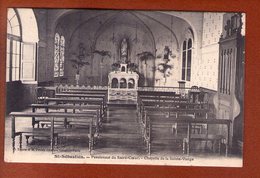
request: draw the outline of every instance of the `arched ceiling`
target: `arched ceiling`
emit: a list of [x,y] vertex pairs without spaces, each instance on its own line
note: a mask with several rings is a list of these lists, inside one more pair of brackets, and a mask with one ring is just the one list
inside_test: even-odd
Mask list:
[[[179,17],[159,11],[133,11],[111,10],[83,10],[68,9],[64,10],[57,10],[54,20],[55,27],[65,25],[63,24],[69,25],[74,27],[74,29],[67,33],[70,33],[72,38],[74,32],[82,25],[91,21],[98,21],[99,23],[98,28],[97,26],[95,38],[98,38],[101,33],[109,26],[115,24],[113,23],[129,25],[135,28],[136,24],[140,26],[152,36],[154,32],[153,29],[156,28],[161,28],[165,29],[172,34],[172,36],[176,42],[179,49],[180,35],[176,34],[180,25],[179,24],[187,27],[192,28],[192,25],[185,20]],[[174,24],[174,26],[171,25]]]

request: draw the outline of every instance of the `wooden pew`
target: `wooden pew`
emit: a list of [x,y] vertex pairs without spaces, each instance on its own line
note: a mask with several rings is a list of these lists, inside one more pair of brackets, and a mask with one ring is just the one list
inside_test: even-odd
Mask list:
[[108,91],[106,87],[100,88],[95,87],[91,87],[87,86],[88,87],[82,86],[67,86],[69,85],[63,86],[61,85],[57,87],[57,89],[58,93],[63,94],[86,94],[91,95],[89,94],[96,95],[104,95],[104,99],[105,105],[105,107],[108,99]]
[[106,90],[105,88],[101,89],[92,87],[80,87],[70,86],[72,87],[68,86],[59,86],[57,89],[58,93],[64,93],[81,94],[103,94],[107,95],[108,91],[106,87]]
[[92,90],[62,90],[58,92],[60,93],[75,94],[102,94],[107,95],[107,91]]
[[[86,116],[86,114],[78,113],[56,113],[52,112],[48,113],[43,113],[21,112],[11,112],[10,115],[12,120],[11,125],[12,130],[11,135],[12,141],[12,145],[13,153],[15,150],[15,138],[16,136],[20,136],[20,150],[22,147],[22,134],[30,134],[33,136],[45,137],[50,138],[50,143],[51,151],[55,150],[54,149],[54,139],[58,137],[60,135],[73,136],[77,136],[81,133],[80,137],[81,136],[83,136],[88,137],[89,141],[89,148],[90,154],[93,149],[94,145],[94,136],[93,127],[96,127],[94,123],[94,116]],[[16,129],[16,119],[28,119],[24,117],[34,118],[32,117],[38,117],[45,118],[46,120],[51,122],[51,127],[49,128],[40,129],[36,128],[22,128],[22,130],[18,131]],[[57,118],[70,118],[76,121],[77,120],[81,118],[84,119],[85,123],[84,124],[88,127],[88,131],[87,133],[87,128],[78,129],[62,128],[58,128],[54,127],[54,123],[56,119]],[[72,135],[73,132],[76,135]]]
[[105,108],[103,100],[98,98],[81,99],[73,98],[46,98],[44,101],[45,104],[51,104],[49,103],[53,102],[57,104],[63,103],[64,104],[74,104],[74,105],[78,104],[82,105],[80,104],[91,105],[98,105],[102,107],[103,109]]
[[87,91],[100,92],[104,92],[102,93],[107,92],[107,89],[103,89],[93,88],[88,88],[84,87],[86,88],[80,87],[58,87],[58,91]]
[[[227,157],[229,148],[230,128],[231,120],[224,119],[220,119],[198,118],[194,119],[193,117],[183,115],[183,116],[177,118],[174,116],[169,117],[162,119],[160,123],[169,124],[178,123],[187,124],[188,128],[187,129],[187,134],[183,135],[184,134],[177,135],[179,134],[173,134],[173,139],[179,140],[183,140],[183,153],[185,153],[185,151],[188,155],[190,152],[190,142],[193,141],[209,141],[213,142],[218,141],[219,143],[219,149],[220,147],[220,142],[224,140],[225,147],[226,149],[225,154]],[[226,137],[222,135],[216,135],[208,134],[208,130],[205,134],[192,134],[192,125],[195,124],[203,124],[210,125],[208,124],[219,125],[226,125],[227,129],[227,133],[228,133]],[[155,124],[152,119],[158,118],[158,113],[157,115],[150,113],[146,115],[145,120],[146,124],[145,124],[147,131],[145,131],[149,134],[146,134],[147,148],[149,155],[151,152],[151,133],[153,124]]]
[[102,116],[105,116],[106,112],[106,108],[102,99],[96,98],[83,99],[73,98],[46,98],[44,101],[45,104],[51,104],[49,103],[54,102],[54,104],[70,104],[77,105],[75,104],[82,105],[97,105],[101,107],[102,109]]
[[[189,130],[188,127],[193,131],[199,134],[195,136],[194,132],[192,136],[192,140],[207,140],[211,141],[215,139],[220,140],[224,137],[213,135],[202,135],[201,131],[204,126],[207,133],[208,125],[203,123],[193,123],[189,124],[184,122],[174,122],[173,118],[174,119],[187,117],[194,120],[201,119],[208,119],[209,107],[208,102],[204,100],[200,100],[199,102],[191,102],[191,99],[188,97],[182,97],[181,95],[174,92],[143,91],[139,91],[138,104],[138,115],[140,120],[143,136],[145,141],[147,145],[148,152],[150,152],[150,146],[152,130],[152,124],[148,118],[152,115],[159,117],[161,116],[165,118],[164,119],[155,124],[163,126],[162,128],[168,124],[173,126],[172,130],[174,134],[173,135],[173,139],[177,140],[181,140],[186,144],[190,139],[185,139],[187,138],[186,134],[177,134],[177,123],[179,128],[186,128],[183,130]],[[185,145],[183,147],[184,151],[186,149]],[[188,147],[188,153],[189,151],[189,145]]]
[[162,98],[163,99],[166,99],[170,97],[171,98],[180,98],[180,95],[179,95],[174,92],[168,92],[152,91],[138,91],[138,104],[140,104],[140,101],[141,103],[143,99],[145,99],[154,100],[160,102]]
[[[208,117],[209,109],[207,108],[201,108],[197,107],[193,108],[170,108],[172,107],[164,108],[159,108],[149,107],[145,107],[145,110],[150,114],[163,116],[166,118],[174,117],[177,118],[186,117],[186,116],[190,117],[194,119],[200,118],[204,118],[207,119]],[[193,132],[192,133],[196,132],[197,133],[201,133],[202,127],[205,125],[197,124],[193,124],[192,127]],[[185,124],[181,126],[182,125],[176,125],[179,123],[176,123],[172,125],[173,133],[174,131],[177,135],[178,127],[187,128]],[[205,129],[207,129],[207,126],[205,126]]]
[[174,92],[166,92],[150,91],[148,92],[140,91],[138,97],[138,101],[137,105],[138,113],[140,113],[140,111],[144,105],[148,105],[158,107],[167,107],[171,106],[171,107],[175,106],[176,107],[180,107],[185,106],[185,104],[189,103],[189,102],[188,98],[181,97],[181,95]]
[[[186,152],[189,156],[190,150],[190,142],[193,141],[219,141],[219,149],[220,149],[220,142],[223,141],[224,141],[225,147],[225,155],[228,156],[229,146],[230,130],[231,120],[225,119],[194,119],[187,117],[185,118],[176,119],[174,120],[178,123],[184,123],[188,124],[187,137],[183,140],[184,142],[184,152]],[[215,125],[226,125],[227,132],[227,136],[222,135],[208,134],[209,133],[203,134],[191,134],[191,125],[193,124],[205,124],[210,125],[208,124]],[[221,150],[219,150],[219,154],[220,152]]]
[[[160,111],[160,108],[155,109],[157,110],[151,109],[152,110],[146,109],[142,112],[142,116],[140,120],[141,125],[141,129],[144,142],[146,145],[147,151],[150,155],[151,153],[151,147],[153,140],[154,136],[156,135],[156,131],[152,131],[156,128],[159,128],[163,130],[167,130],[167,129],[171,128],[172,131],[173,132],[167,135],[171,137],[166,138],[165,136],[162,136],[164,140],[169,140],[167,139],[173,140],[176,142],[183,142],[184,137],[185,139],[186,134],[179,134],[181,133],[176,134],[177,132],[177,126],[176,122],[172,121],[172,119],[168,117]],[[175,131],[173,131],[173,130],[173,125],[175,129]],[[149,118],[153,115],[152,119]],[[158,120],[156,124],[156,120],[159,119],[159,122]]]
[[105,100],[105,95],[103,94],[90,94],[74,93],[57,93],[56,92],[55,97],[61,98],[63,97],[67,98],[71,98],[71,97],[84,99],[89,98],[100,98],[104,100]]
[[[96,123],[96,125],[99,127],[96,127],[96,133],[98,134],[100,129],[102,126],[102,108],[99,107],[101,106],[89,105],[56,105],[38,104],[31,104],[30,107],[32,108],[32,112],[36,112],[36,109],[43,109],[47,112],[49,112],[49,110],[64,110],[65,114],[66,112],[67,114],[69,109],[73,110],[73,112],[74,114],[77,109],[77,112],[82,113],[83,113],[87,116],[88,115],[93,115],[97,118]],[[33,117],[32,120],[32,127],[34,128],[36,123],[37,124],[39,129],[39,122],[40,124],[41,120],[35,120],[37,119]],[[68,118],[64,118],[63,124],[65,128],[69,125],[67,124],[72,124],[72,122],[70,122],[66,119]]]
[[168,91],[138,91],[138,95],[141,96],[167,96],[180,95],[175,93],[177,92]]
[[[146,102],[144,101],[151,102],[151,101],[158,102],[167,104],[172,103],[190,103],[197,104],[199,103],[193,102],[192,103],[189,97],[183,97],[179,94],[177,94],[174,92],[150,91],[139,91],[138,100],[138,104],[142,103],[140,102]],[[208,104],[206,100],[205,101],[201,101],[200,99],[200,104]],[[203,91],[204,95],[206,94]]]
[[179,113],[183,113],[188,114],[188,113],[193,114],[197,113],[200,114],[206,114],[206,118],[209,111],[209,109],[208,104],[200,103],[191,103],[187,101],[183,102],[185,101],[178,102],[180,101],[178,100],[173,99],[166,102],[162,101],[148,100],[141,100],[141,101],[138,107],[138,115],[141,120],[142,114],[143,116],[142,112],[146,109],[148,109],[150,111],[155,111],[159,113],[163,113],[166,115],[171,116],[172,114],[175,115]]
[[[142,125],[142,130],[143,136],[147,146],[148,152],[150,152],[150,147],[152,127],[152,123],[147,122],[147,116],[152,115],[165,118],[157,123],[163,127],[168,125],[172,125],[172,127],[173,137],[174,140],[182,140],[184,144],[184,142],[186,137],[184,133],[180,134],[177,131],[177,123],[179,128],[184,130],[188,130],[188,123],[174,122],[171,118],[175,118],[188,117],[194,119],[203,118],[207,119],[208,117],[209,108],[207,103],[190,103],[188,99],[184,98],[176,97],[168,97],[157,99],[157,97],[151,96],[147,96],[140,96],[139,113],[139,118]],[[200,133],[204,125],[206,130],[208,129],[207,124],[195,123],[191,123],[191,127],[193,131],[197,131],[197,133]],[[207,138],[212,138],[213,141],[213,137],[207,137]],[[205,141],[206,137],[203,137]],[[183,149],[187,148],[183,146]]]
[[143,100],[139,106],[139,110],[143,108],[140,107],[153,108],[161,108],[165,110],[163,111],[167,111],[163,108],[169,109],[169,110],[177,108],[178,109],[203,109],[208,108],[208,105],[203,103],[196,103],[182,102],[174,101],[160,102],[152,100],[148,101],[149,100]]
[[67,98],[48,98],[44,99],[44,101],[47,105],[48,104],[51,102],[61,103],[72,104],[90,104],[99,105],[103,105],[103,103],[102,99],[95,98],[83,99]]
[[88,94],[76,93],[59,93],[55,94],[55,97],[58,98],[72,98],[87,99],[102,99],[103,104],[102,104],[104,112],[107,108],[107,98],[105,97],[108,97],[104,94],[96,94],[92,93]]
[[202,103],[204,102],[198,103],[193,103],[189,102],[189,99],[187,98],[180,97],[180,95],[175,95],[174,93],[171,95],[168,93],[164,95],[166,96],[159,99],[158,100],[158,96],[147,95],[149,94],[139,96],[139,102],[138,109],[139,117],[141,117],[141,112],[145,109],[143,108],[149,109],[156,110],[161,113],[164,113],[169,116],[172,114],[181,113],[187,113],[193,111],[203,114],[208,112],[208,107],[209,109],[208,103]]

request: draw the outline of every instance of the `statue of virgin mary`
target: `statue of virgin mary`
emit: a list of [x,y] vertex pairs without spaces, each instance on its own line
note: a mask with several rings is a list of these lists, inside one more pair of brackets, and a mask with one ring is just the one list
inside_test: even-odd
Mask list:
[[120,54],[121,52],[120,56],[121,54],[121,61],[124,63],[126,63],[127,59],[128,51],[128,47],[127,40],[124,38],[121,43]]

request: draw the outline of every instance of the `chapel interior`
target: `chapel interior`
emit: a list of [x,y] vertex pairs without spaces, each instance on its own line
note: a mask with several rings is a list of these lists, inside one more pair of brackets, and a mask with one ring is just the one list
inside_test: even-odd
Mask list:
[[[199,154],[223,156],[235,155],[242,158],[243,150],[244,101],[245,21],[245,15],[241,13],[161,11],[107,10],[83,9],[49,9],[9,8],[7,18],[6,69],[6,139],[5,144],[6,148],[18,152],[17,148],[51,147],[51,149],[64,148],[74,148],[85,149],[95,155],[121,152],[135,154],[165,154],[169,155],[180,154]],[[92,120],[82,121],[84,110],[87,118],[93,116]],[[53,117],[61,117],[53,121]],[[33,131],[28,131],[28,126]]]

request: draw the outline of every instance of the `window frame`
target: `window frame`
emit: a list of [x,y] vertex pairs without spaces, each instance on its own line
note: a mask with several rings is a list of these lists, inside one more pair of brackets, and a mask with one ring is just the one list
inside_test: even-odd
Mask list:
[[[181,62],[181,80],[189,82],[191,81],[191,72],[192,66],[193,50],[193,44],[194,46],[193,39],[191,38],[187,38],[183,41],[182,45],[182,49]],[[189,47],[189,43],[190,41],[191,45]]]
[[[8,8],[7,18],[7,22],[6,51],[6,82],[12,82],[19,81],[25,84],[33,84],[37,83],[37,73],[38,45],[38,39],[33,41],[28,40],[24,42],[25,37],[23,35],[23,28],[29,25],[23,25],[23,20],[26,20],[24,16],[21,20],[23,14],[19,14],[20,9],[12,8]],[[31,54],[24,51],[24,46],[32,45],[33,49]],[[16,43],[20,46],[19,47],[18,51],[14,51],[17,47],[13,44]],[[15,66],[13,64],[14,58],[16,59]],[[35,14],[30,14],[33,15],[36,21]],[[31,69],[33,70],[28,70],[28,68]],[[14,30],[12,29],[17,28]],[[25,66],[26,63],[26,68]]]
[[[10,82],[19,81],[21,80],[21,56],[22,50],[21,52],[22,42],[22,31],[20,17],[16,9],[12,8],[10,8],[14,13],[15,14],[11,16],[13,17],[9,17],[9,14],[7,14],[7,28],[10,26],[11,33],[10,34],[7,30],[6,43],[6,82]],[[19,28],[19,36],[13,34],[13,28]],[[16,20],[18,24],[14,26],[13,26],[12,22],[14,19]],[[14,43],[16,43],[16,45],[19,45],[19,48],[17,52],[17,46],[15,47]],[[16,56],[15,58],[13,57]],[[18,71],[18,75],[17,73]]]

